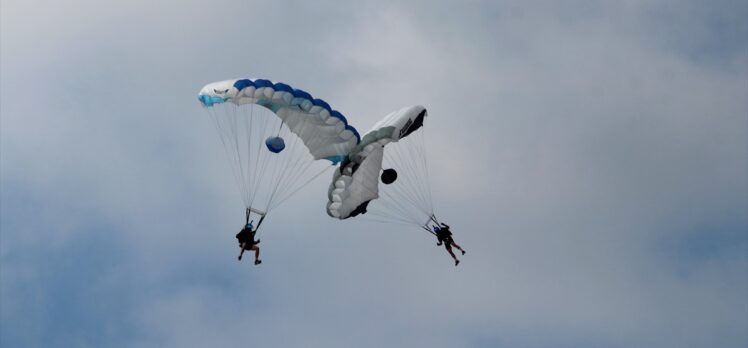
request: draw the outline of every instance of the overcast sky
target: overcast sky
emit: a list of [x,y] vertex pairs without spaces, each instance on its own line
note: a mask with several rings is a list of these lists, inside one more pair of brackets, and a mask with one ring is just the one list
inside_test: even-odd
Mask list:
[[[3,1],[0,5],[0,345],[4,347],[628,347],[747,347],[748,337],[748,4],[744,1],[453,1],[371,2],[126,1]],[[427,143],[435,208],[467,252],[458,268],[430,234],[403,226],[331,219],[324,213],[330,176],[321,176],[277,210],[262,226],[262,266],[237,261],[236,233],[243,221],[243,206],[215,130],[195,97],[201,86],[212,81],[245,77],[267,78],[307,90],[347,115],[349,122],[364,132],[390,111],[418,103],[429,108]]]

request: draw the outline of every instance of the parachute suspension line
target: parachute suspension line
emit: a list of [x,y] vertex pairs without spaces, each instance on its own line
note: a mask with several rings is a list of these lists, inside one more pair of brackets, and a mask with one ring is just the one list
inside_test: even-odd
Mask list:
[[[296,185],[301,177],[305,175],[314,162],[307,160],[301,156],[293,166],[289,168],[285,174],[287,177],[287,182],[288,184],[281,187],[277,194],[278,203],[276,205],[273,201],[272,207],[276,207],[282,201],[286,199],[288,191],[293,191],[288,196],[292,195],[308,184],[308,183],[315,178],[312,178],[297,188]],[[319,137],[320,129],[313,129],[314,133],[312,133],[311,139],[317,139]],[[302,128],[302,132],[307,131],[306,121]],[[325,168],[320,172],[324,172],[326,168]],[[320,175],[321,173],[316,174]]]
[[422,162],[426,176],[425,185],[426,183],[426,192],[428,195],[428,199],[429,207],[432,213],[432,216],[434,216],[433,211],[434,211],[433,206],[433,198],[431,190],[429,168],[427,155],[426,150],[426,133],[425,135],[426,128],[421,129],[421,133],[420,137],[421,144],[420,149],[421,155],[419,156],[422,160]]
[[[274,197],[268,209],[273,209],[278,206],[284,201],[304,187],[313,180],[327,170],[330,166],[323,167],[322,170],[302,184],[297,186],[297,184],[302,177],[304,177],[311,167],[316,162],[308,160],[307,156],[311,156],[305,153],[303,157],[298,157],[296,161],[288,167],[284,174],[283,182],[286,184],[279,188]],[[294,128],[301,128],[298,133],[307,135],[308,143],[306,143],[307,147],[314,147],[316,143],[334,136],[322,136],[320,127],[308,127],[312,124],[315,124],[315,119],[310,118],[305,120],[301,127]],[[292,132],[288,129],[289,134]],[[297,139],[294,134],[295,140]]]
[[[268,211],[273,209],[292,195],[312,181],[314,176],[300,186],[296,186],[300,179],[305,176],[309,169],[314,164],[313,159],[307,151],[300,151],[292,150],[274,177],[277,178],[267,206]],[[298,136],[288,127],[282,128],[285,134],[292,137],[290,149],[300,148],[304,142],[301,138],[302,135],[310,141],[304,145],[310,148],[316,139],[324,137],[318,135],[322,132],[319,127],[310,127],[321,122],[312,117],[305,117],[300,124],[293,125],[294,130],[298,132]],[[319,172],[317,176],[322,175]]]
[[[238,105],[231,105],[236,129],[235,131],[237,147],[238,161],[240,166],[245,167],[246,171],[244,171],[242,187],[242,193],[245,197],[245,205],[249,207],[248,203],[251,199],[251,188],[250,184],[252,176],[252,169],[249,160],[249,153],[244,151],[246,140],[244,136],[241,136],[246,134],[247,120],[240,114]],[[247,157],[245,162],[245,156]]]
[[[409,210],[404,207],[400,201],[392,197],[384,191],[380,191],[389,199],[387,200],[378,199],[371,201],[374,205],[373,208],[380,204],[384,209],[379,210],[378,215],[400,220],[404,218],[400,215],[405,215],[406,219],[405,220],[412,224],[418,221],[408,214]],[[378,196],[378,193],[363,185],[359,187],[373,195]],[[367,213],[377,212],[376,209],[369,209]],[[401,214],[396,214],[395,212],[399,212]]]
[[330,168],[334,168],[335,167],[331,165],[324,168],[315,175],[297,188],[293,191],[282,197],[279,201],[269,208],[269,210],[274,209],[278,206],[279,206],[284,202],[291,197],[297,192],[317,178],[322,174],[328,171],[329,171]]
[[262,151],[262,147],[260,143],[262,135],[266,134],[268,121],[268,116],[259,111],[257,116],[255,116],[254,110],[257,106],[253,105],[248,105],[251,119],[257,121],[257,132],[249,135],[247,140],[253,139],[255,150],[255,168],[254,170],[256,174],[253,181],[250,186],[253,190],[250,206],[254,206],[254,202],[261,190],[261,185],[267,166],[267,156]]
[[[428,232],[434,234],[430,227],[431,222],[438,224],[438,220],[433,211],[433,202],[429,182],[428,161],[426,155],[424,128],[419,130],[396,142],[387,144],[383,160],[383,168],[396,168],[400,174],[394,183],[387,185],[377,184],[379,188],[379,194],[385,199],[373,200],[366,215],[362,216],[361,220],[375,220],[379,218],[384,218],[388,221],[377,221],[381,222],[390,222],[415,226]],[[364,186],[364,190],[373,191],[369,189]]]
[[[266,209],[269,210],[278,193],[279,189],[282,189],[280,185],[282,181],[285,187],[291,184],[288,179],[291,173],[296,170],[300,163],[303,163],[304,156],[297,154],[294,156],[286,156],[282,165],[276,173],[276,181],[272,191],[270,200],[267,203]],[[293,136],[289,147],[295,150],[300,138]],[[308,120],[304,120],[305,125]]]
[[[385,191],[380,192],[387,197],[387,200],[374,200],[374,205],[379,204],[386,208],[380,211],[378,215],[398,220],[403,220],[415,225],[420,226],[420,219],[413,215],[412,209],[410,209],[400,201]],[[377,193],[363,185],[361,187],[373,194]]]
[[[267,188],[268,187],[266,200],[264,201],[269,202],[272,198],[274,193],[272,188],[280,181],[279,174],[285,164],[286,160],[289,155],[293,155],[294,146],[292,144],[287,151],[275,154],[271,154],[268,152],[263,152],[265,155],[265,165],[267,169],[263,169],[263,176],[268,178]],[[267,131],[270,131],[275,128],[275,123],[269,123]],[[272,133],[267,132],[263,134],[274,134]],[[267,211],[267,205],[263,208]],[[277,122],[277,118],[273,120]],[[271,173],[273,175],[266,175]],[[282,127],[282,123],[279,127]]]
[[248,157],[245,161],[245,156],[249,157],[249,154],[245,154],[243,150],[245,141],[246,133],[240,131],[246,128],[246,118],[243,117],[239,111],[239,106],[231,104],[229,108],[224,109],[226,113],[230,113],[233,123],[232,131],[233,131],[232,137],[235,141],[238,165],[241,171],[242,186],[242,193],[245,197],[245,204],[248,208],[251,204],[247,202],[251,202],[251,192],[250,179],[252,176],[251,165],[249,162]]
[[428,215],[433,214],[433,205],[431,200],[429,197],[430,188],[428,180],[428,174],[426,166],[425,167],[426,155],[423,141],[421,141],[419,145],[419,140],[422,140],[424,136],[423,129],[415,134],[410,134],[415,136],[414,139],[406,139],[414,144],[405,147],[409,150],[408,158],[412,159],[412,164],[411,168],[415,168],[413,173],[423,173],[423,178],[417,178],[412,175],[407,178],[414,184],[414,188],[421,203],[420,207],[424,207]]
[[264,135],[269,133],[270,124],[269,120],[271,116],[260,113],[258,120],[262,125],[260,126],[261,132],[257,134],[257,136],[252,135],[251,138],[255,140],[257,147],[258,164],[257,169],[257,181],[251,186],[255,191],[250,202],[250,206],[253,206],[256,199],[261,190],[263,179],[267,176],[268,168],[270,165],[270,157],[266,152],[262,151],[262,143],[263,139],[259,139]]
[[[314,163],[314,161],[304,160],[304,158],[300,158],[286,174],[289,176],[288,184],[281,188],[278,194],[279,199],[284,199],[284,196],[290,191],[297,192],[302,187],[306,185],[306,183],[294,190],[301,177],[305,175]],[[318,138],[322,138],[319,134],[321,129],[313,128],[310,139],[310,145]],[[308,123],[305,123],[301,131],[305,133],[308,129]]]
[[[385,209],[381,209],[380,214],[388,216],[395,219],[404,217],[407,220],[412,224],[420,225],[420,219],[415,216],[412,207],[413,204],[406,199],[402,199],[402,197],[398,197],[389,192],[385,187],[379,192],[387,198],[386,200],[375,200],[373,207],[375,211],[378,203],[380,205]],[[367,191],[375,195],[376,193],[362,185]],[[406,204],[410,202],[410,205]]]
[[[431,234],[436,234],[432,230],[425,226],[414,222],[409,220],[400,219],[387,215],[376,214],[374,215],[382,218],[378,218],[367,216],[361,217],[361,220],[371,221],[373,222],[386,224],[408,226],[414,226],[419,228],[425,230]],[[370,211],[367,215],[372,213]]]
[[261,190],[259,185],[265,171],[266,161],[266,157],[262,151],[262,146],[260,137],[265,133],[269,117],[261,112],[255,114],[256,105],[247,105],[243,110],[245,118],[249,120],[251,132],[247,134],[248,152],[248,162],[251,166],[252,153],[254,153],[254,162],[252,179],[249,184],[250,190],[250,207],[254,206],[254,202]]
[[420,219],[415,214],[412,208],[408,206],[403,202],[396,197],[385,191],[381,193],[391,201],[394,202],[397,207],[393,209],[392,205],[386,205],[392,212],[390,216],[406,216],[409,221],[417,225],[420,224]]
[[[302,187],[306,185],[306,183],[299,187],[295,186],[301,178],[305,176],[308,171],[315,162],[310,161],[306,161],[300,160],[296,165],[290,168],[287,174],[289,178],[288,181],[289,185],[285,185],[279,189],[278,195],[279,199],[283,199],[284,196],[290,191],[296,192]],[[315,129],[313,134],[312,132],[312,139],[327,138],[319,135],[320,131]],[[313,142],[310,142],[310,147]]]
[[423,200],[421,192],[421,181],[414,177],[420,172],[413,165],[413,163],[418,160],[410,155],[405,155],[401,148],[405,147],[410,148],[410,139],[406,139],[402,140],[402,144],[398,143],[394,143],[391,147],[393,151],[390,159],[388,155],[388,160],[391,160],[395,166],[406,169],[403,176],[403,181],[394,186],[393,191],[400,194],[404,197],[408,198],[416,208],[423,211],[422,207],[426,205],[422,203]]
[[[364,220],[382,224],[396,225],[407,226],[412,226],[416,225],[416,227],[418,225],[414,223],[409,221],[408,222],[392,221],[390,217],[385,216],[383,217],[389,220],[386,220],[369,217],[362,217],[361,220]],[[417,227],[419,227],[433,235],[436,235],[436,233],[426,227],[422,225],[421,225]]]
[[[245,122],[247,153],[247,166],[252,168],[249,170],[248,187],[248,191],[245,193],[249,196],[247,207],[251,208],[256,193],[254,184],[260,174],[258,171],[259,149],[259,145],[256,152],[253,149],[253,143],[252,141],[255,130],[254,111],[254,107],[248,105],[240,107],[242,118]],[[253,152],[255,155],[253,164]]]
[[[406,226],[412,226],[412,223],[408,222],[403,222],[388,220],[380,219],[369,217],[362,217],[362,220],[370,221],[385,224],[401,225]],[[387,218],[389,217],[384,217]]]
[[280,136],[280,133],[284,124],[285,124],[285,121],[282,120],[280,125],[279,125],[277,133],[276,131],[276,136]]
[[[233,113],[229,113],[229,108],[224,108],[224,112],[231,123],[229,129],[231,133],[231,138],[238,164],[240,178],[242,187],[245,188],[244,192],[247,193],[246,186],[246,172],[243,164],[242,155],[239,146],[240,139],[239,134],[239,129],[240,129],[238,125],[239,119],[236,115],[236,109]],[[236,105],[231,104],[235,109]]]
[[418,142],[424,138],[424,129],[422,129],[416,135],[414,139],[408,139],[415,143],[407,148],[410,150],[410,156],[415,159],[414,164],[416,167],[417,173],[423,173],[424,177],[417,180],[420,188],[418,192],[423,205],[427,209],[429,214],[433,213],[432,205],[431,201],[428,197],[430,190],[428,179],[428,174],[426,166],[424,164],[426,159],[426,155],[423,141]]
[[[299,156],[297,153],[296,146],[300,137],[293,136],[288,150],[284,153],[279,153],[280,158],[274,169],[271,184],[272,190],[266,205],[265,210],[268,211],[271,205],[281,183],[287,175],[288,169],[292,162],[294,165],[304,156]],[[306,117],[302,119],[304,127],[308,121]],[[278,133],[279,135],[284,122],[281,122]],[[291,134],[290,129],[289,130],[289,134]]]
[[229,143],[228,133],[230,134],[226,129],[228,126],[227,121],[218,114],[215,109],[209,108],[217,130],[219,133],[224,149],[225,154],[228,158],[232,173],[237,184],[241,186],[241,180],[239,176],[239,171],[236,167],[235,157],[235,153],[231,151],[232,147]]
[[[377,216],[385,218],[396,221],[403,224],[414,225],[419,225],[412,220],[398,216],[394,216],[389,214],[385,214],[374,211],[371,211],[366,213],[368,214],[366,215],[370,214],[374,216]],[[363,216],[362,218],[368,218],[367,216]]]
[[[226,129],[229,125],[225,113],[223,119],[213,107],[209,107],[208,109],[212,120],[217,131],[225,152],[228,158],[232,173],[236,182],[241,187],[245,186],[241,177],[240,169],[237,166],[237,162],[236,153],[231,151],[232,145],[227,142],[227,140],[232,140],[229,136],[231,133]],[[247,205],[246,197],[241,197],[244,201],[245,205]]]
[[[248,178],[248,185],[249,189],[247,193],[249,195],[247,208],[251,208],[251,203],[253,200],[254,191],[252,190],[254,181],[259,173],[257,173],[257,168],[256,164],[252,166],[252,153],[253,153],[251,140],[254,129],[253,128],[254,123],[253,121],[254,111],[252,107],[249,107],[249,113],[248,117],[246,108],[242,108],[243,114],[245,122],[246,139],[247,147],[247,167],[251,166],[253,170],[248,170],[249,173]],[[255,162],[259,154],[259,152],[255,157]]]
[[398,167],[406,169],[402,176],[402,181],[393,183],[387,187],[383,187],[382,192],[387,193],[391,190],[391,195],[401,200],[407,201],[412,207],[420,211],[426,215],[430,215],[430,212],[426,211],[423,207],[427,205],[423,203],[422,195],[419,192],[419,186],[421,183],[412,177],[418,173],[417,169],[411,163],[417,159],[412,158],[409,162],[401,152],[401,147],[410,147],[407,143],[401,144],[397,143],[393,143],[391,147],[393,151],[392,161]]
[[423,205],[420,201],[418,191],[413,188],[418,184],[412,182],[410,173],[415,170],[405,163],[399,162],[404,164],[399,165],[400,168],[407,168],[405,172],[402,176],[402,181],[391,184],[392,187],[383,187],[382,191],[386,193],[390,190],[393,191],[389,194],[396,197],[400,200],[407,201],[414,208],[428,215],[429,213],[422,208]]

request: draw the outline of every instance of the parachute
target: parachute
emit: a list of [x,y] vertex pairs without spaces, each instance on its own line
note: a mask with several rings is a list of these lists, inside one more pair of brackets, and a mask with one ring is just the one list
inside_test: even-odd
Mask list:
[[[373,221],[414,225],[433,233],[429,224],[438,222],[433,210],[432,196],[428,182],[428,168],[425,150],[423,123],[427,116],[427,110],[422,106],[410,106],[391,113],[375,125],[349,153],[347,158],[334,173],[328,192],[327,214],[334,218],[345,219],[366,213]],[[380,177],[383,185],[379,185]]]
[[197,97],[211,117],[230,161],[231,168],[246,207],[247,222],[252,212],[260,216],[257,228],[268,213],[326,170],[333,167],[315,160],[327,159],[334,165],[340,162],[361,140],[358,132],[339,111],[333,109],[323,100],[313,98],[311,94],[283,83],[276,83],[263,79],[239,79],[210,83],[201,89]]

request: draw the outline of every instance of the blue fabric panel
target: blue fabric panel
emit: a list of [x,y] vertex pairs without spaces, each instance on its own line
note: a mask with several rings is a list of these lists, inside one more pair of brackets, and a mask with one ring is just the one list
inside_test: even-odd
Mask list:
[[360,135],[357,130],[353,127],[347,124],[346,123],[345,129],[347,129],[353,132],[355,137],[357,138],[357,144],[360,143],[361,139]]
[[345,155],[334,155],[336,156],[331,156],[324,158],[332,162],[332,165],[335,165],[344,160],[347,156]]
[[253,82],[251,80],[247,79],[241,79],[243,80],[238,80],[234,83],[234,87],[239,91],[243,90],[245,88],[250,86],[254,86]]
[[313,100],[312,101],[313,105],[319,106],[328,110],[328,112],[332,113],[332,109],[328,103],[323,100],[319,99],[315,99]]
[[[321,99],[314,99],[310,93],[300,89],[295,89],[291,86],[281,82],[274,84],[270,80],[264,79],[258,79],[254,80],[248,79],[240,79],[235,82],[233,86],[240,91],[247,87],[254,86],[257,88],[270,87],[277,91],[283,91],[291,93],[296,98],[301,98],[309,100],[315,105],[324,108],[330,112],[331,116],[340,120],[345,124],[345,128],[353,133],[357,140],[356,142],[360,144],[361,136],[353,126],[349,125],[346,117],[337,110],[333,110],[329,104]],[[212,106],[215,104],[225,102],[227,98],[223,97],[203,95],[198,97],[199,101],[205,106]],[[274,137],[271,145],[271,138],[268,138],[266,144],[269,150],[277,153],[283,150],[285,146],[282,138]],[[276,112],[280,106],[260,100],[256,103]],[[327,159],[337,163],[346,156],[334,156]]]
[[300,89],[294,89],[292,92],[295,98],[302,98],[307,99],[311,101],[313,100],[313,97],[307,92]]
[[198,99],[204,106],[209,107],[213,106],[215,104],[224,103],[226,99],[222,97],[205,95],[199,95]]
[[273,87],[274,85],[271,81],[264,79],[258,79],[254,81],[256,88],[269,87]]
[[283,91],[291,93],[293,93],[293,88],[286,84],[282,83],[277,83],[274,85],[274,89],[277,91]]
[[347,124],[347,120],[339,111],[335,110],[334,109],[331,113],[331,116],[339,119],[345,124]]

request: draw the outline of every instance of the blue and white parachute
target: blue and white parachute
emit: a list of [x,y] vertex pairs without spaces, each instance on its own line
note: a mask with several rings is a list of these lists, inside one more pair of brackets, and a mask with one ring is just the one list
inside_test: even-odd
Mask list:
[[425,107],[416,105],[408,107],[392,112],[374,126],[371,131],[365,134],[360,143],[349,152],[348,157],[335,172],[328,193],[327,213],[333,218],[345,219],[365,213],[370,220],[410,224],[421,227],[431,232],[430,224],[436,222],[428,179],[428,168],[423,135],[423,125],[427,115]]
[[283,83],[276,83],[263,79],[237,79],[211,83],[199,90],[198,99],[209,113],[217,129],[224,147],[230,159],[231,166],[248,212],[251,210],[263,216],[314,178],[308,173],[319,171],[318,176],[329,166],[314,160],[326,159],[335,164],[343,160],[346,156],[361,140],[356,129],[349,124],[344,116],[323,100],[314,98],[311,94]]

